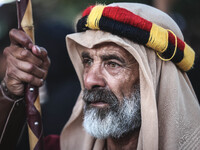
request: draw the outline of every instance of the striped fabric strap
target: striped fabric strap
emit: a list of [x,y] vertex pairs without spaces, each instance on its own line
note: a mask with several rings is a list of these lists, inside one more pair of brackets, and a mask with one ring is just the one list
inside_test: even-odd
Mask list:
[[191,69],[194,63],[195,57],[195,53],[193,49],[183,41],[176,36],[173,32],[147,20],[123,8],[117,7],[110,7],[103,5],[97,5],[95,6],[91,6],[86,9],[83,13],[82,18],[78,21],[77,26],[77,31],[80,32],[85,31],[89,29],[96,30],[101,30],[115,34],[119,36],[125,37],[139,44],[142,44],[156,51],[158,55],[162,60],[167,61],[171,60],[173,62],[183,71],[187,71]]

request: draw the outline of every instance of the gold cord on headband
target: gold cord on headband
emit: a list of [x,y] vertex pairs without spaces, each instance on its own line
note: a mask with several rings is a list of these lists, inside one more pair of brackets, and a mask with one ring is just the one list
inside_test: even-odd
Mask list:
[[174,35],[175,39],[175,47],[173,55],[169,58],[168,59],[164,58],[160,55],[158,51],[156,51],[157,56],[162,60],[165,61],[171,61],[169,60],[173,59],[174,55],[175,56],[177,49],[177,38],[175,34],[170,30],[166,30],[170,32]]
[[168,45],[168,34],[167,30],[155,24],[152,24],[152,28],[151,28],[149,40],[146,45],[147,46],[161,53],[162,53],[167,49]]

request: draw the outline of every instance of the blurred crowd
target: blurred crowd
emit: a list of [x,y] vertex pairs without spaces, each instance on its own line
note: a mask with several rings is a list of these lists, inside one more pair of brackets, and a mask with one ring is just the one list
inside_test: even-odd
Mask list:
[[[67,53],[65,41],[65,36],[70,33],[74,32],[73,24],[72,21],[68,24],[61,19],[60,20],[56,18],[50,16],[55,16],[54,12],[48,16],[41,15],[42,11],[34,12],[35,24],[35,28],[36,44],[46,48],[48,52],[49,56],[51,60],[51,65],[47,79],[45,85],[42,89],[43,96],[41,98],[43,102],[42,107],[42,111],[44,131],[44,135],[53,134],[60,134],[62,128],[65,124],[69,117],[71,113],[72,109],[80,90],[79,82]],[[200,86],[200,82],[198,81],[198,77],[200,74],[199,64],[200,64],[199,56],[200,52],[200,34],[199,29],[195,29],[191,31],[191,27],[193,27],[190,20],[189,22],[183,15],[176,11],[177,3],[182,3],[177,0],[162,0],[144,1],[144,0],[140,2],[145,2],[158,8],[169,14],[177,23],[181,29],[183,33],[186,38],[185,40],[196,52],[197,57],[196,62],[194,67],[188,74],[198,98],[200,100],[200,91],[198,90]],[[2,54],[5,47],[9,45],[9,38],[8,33],[11,28],[16,28],[17,26],[16,8],[15,4],[8,4],[0,7],[0,81],[4,75],[6,65]],[[24,149],[23,147],[28,145],[27,134],[23,134],[21,138],[23,139],[23,145],[20,141],[17,149]],[[72,18],[71,14],[65,14],[66,17]],[[40,6],[38,1],[36,7]],[[107,4],[114,1],[108,1]],[[88,3],[89,6],[92,3]],[[197,26],[194,25],[194,29]]]

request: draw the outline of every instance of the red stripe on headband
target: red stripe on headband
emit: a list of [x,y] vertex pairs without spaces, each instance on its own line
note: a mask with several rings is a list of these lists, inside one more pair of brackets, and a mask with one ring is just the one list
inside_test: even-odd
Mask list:
[[[180,49],[178,50],[184,51],[185,45],[185,43],[177,37],[177,47]],[[169,38],[169,42],[173,44],[175,47],[175,39],[174,35],[170,32],[168,30]]]
[[95,7],[95,5],[91,5],[93,6],[90,6],[83,11],[82,16],[83,17],[89,15],[93,7]]
[[169,42],[173,44],[175,47],[175,38],[173,34],[169,31],[168,32],[169,38]]
[[133,25],[131,26],[137,27],[143,30],[145,30],[149,32],[150,32],[152,25],[152,23],[141,17],[123,8],[117,7],[105,7],[103,11],[103,14],[102,15],[106,17],[110,18],[117,21],[122,22],[126,24]]
[[177,37],[177,47],[182,51],[184,51],[185,47],[185,42],[184,42],[180,39]]

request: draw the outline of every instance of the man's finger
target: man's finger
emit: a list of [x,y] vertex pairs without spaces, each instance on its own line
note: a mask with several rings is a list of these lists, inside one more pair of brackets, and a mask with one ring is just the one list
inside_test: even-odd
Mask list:
[[[39,67],[42,66],[43,62],[43,60],[42,60],[31,53],[30,51],[23,48],[20,48],[16,46],[12,46],[7,48],[4,50],[4,55],[10,59],[11,57],[12,59],[17,58],[19,60],[26,61],[35,65]],[[15,58],[12,58],[13,57]]]
[[27,83],[31,84],[31,85],[39,87],[43,85],[44,82],[43,79],[38,78],[32,75],[21,71],[20,75],[19,76],[20,80]]
[[35,76],[39,78],[44,78],[45,74],[45,71],[44,71],[38,67],[30,63],[25,62],[21,61],[18,61],[18,63],[16,65],[17,68],[20,69],[20,70]]
[[42,68],[46,70],[48,70],[48,69],[50,65],[50,60],[48,56],[48,53],[45,48],[41,47],[39,47],[35,45],[32,49],[33,54],[35,54],[35,55],[43,60],[43,66],[42,64],[43,67]]
[[17,81],[22,82],[30,84],[34,86],[35,86],[39,87],[43,85],[44,81],[45,80],[35,77],[35,76],[20,70],[16,68],[14,68],[13,67],[12,72],[7,71],[9,72],[7,72],[7,76],[11,78],[9,79],[19,80]]
[[32,63],[25,61],[20,60],[16,60],[13,56],[11,56],[7,59],[9,60],[8,65],[8,67],[13,68],[12,66],[14,66],[18,69],[22,71],[33,75],[39,78],[44,78],[45,74],[46,74],[46,70],[44,70],[37,66]]
[[24,49],[21,50],[23,51],[21,51],[19,56],[20,56],[18,59],[29,62],[30,63],[34,64],[39,67],[43,64],[43,60],[42,60],[34,55],[28,50]]
[[32,50],[33,54],[34,54],[42,59],[46,59],[44,58],[48,57],[48,53],[46,49],[42,47],[40,47],[36,45],[35,44],[32,48]]
[[31,49],[33,44],[31,43],[33,43],[30,37],[24,32],[20,30],[14,29],[12,29],[9,33],[11,44],[12,45],[19,45],[25,48],[30,49]]

